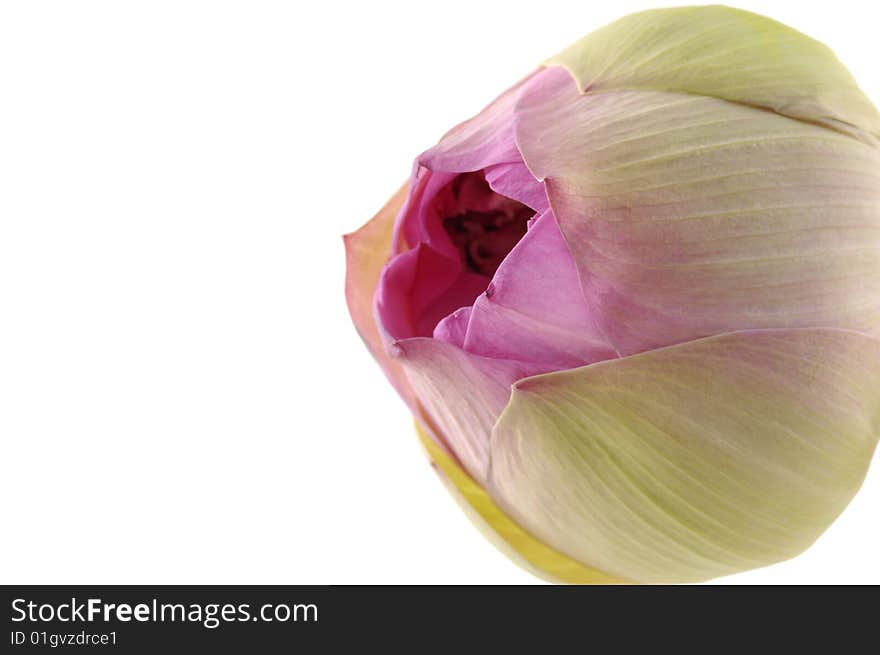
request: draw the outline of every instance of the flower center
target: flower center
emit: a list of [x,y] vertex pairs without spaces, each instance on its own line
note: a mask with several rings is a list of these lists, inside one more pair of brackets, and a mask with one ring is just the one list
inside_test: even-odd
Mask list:
[[492,191],[481,172],[458,176],[449,186],[454,200],[447,207],[442,221],[443,227],[454,245],[459,251],[468,270],[491,278],[503,260],[521,238],[526,234],[528,220],[535,214],[534,210],[523,204]]

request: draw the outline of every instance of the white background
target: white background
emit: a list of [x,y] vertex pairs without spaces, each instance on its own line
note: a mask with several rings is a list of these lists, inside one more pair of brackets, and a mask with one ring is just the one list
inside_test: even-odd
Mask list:
[[[340,235],[361,226],[407,176],[414,156],[541,61],[582,35],[630,11],[666,3],[550,1],[332,2],[4,2],[0,12],[0,583],[529,583],[535,580],[506,559],[473,528],[426,464],[405,409],[363,348],[348,318],[343,299],[344,254]],[[880,583],[880,465],[876,461],[864,488],[837,523],[797,560],[724,580],[751,583]],[[880,61],[873,2],[740,2],[829,43],[875,101],[880,100]]]

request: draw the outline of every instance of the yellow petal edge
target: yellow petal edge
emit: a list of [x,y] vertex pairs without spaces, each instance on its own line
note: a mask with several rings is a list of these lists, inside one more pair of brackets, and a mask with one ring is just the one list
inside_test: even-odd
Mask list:
[[528,533],[503,512],[482,487],[477,484],[461,467],[434,442],[416,422],[414,427],[429,458],[450,492],[463,507],[470,518],[492,543],[517,564],[534,574],[549,581],[573,584],[629,584],[624,580],[613,577],[591,568],[551,548]]

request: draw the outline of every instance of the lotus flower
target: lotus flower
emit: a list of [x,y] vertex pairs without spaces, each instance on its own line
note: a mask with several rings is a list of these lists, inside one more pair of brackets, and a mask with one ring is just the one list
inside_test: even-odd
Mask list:
[[517,560],[553,579],[571,582],[692,582],[734,573],[791,558],[812,544],[843,510],[863,482],[880,432],[880,115],[827,47],[785,26],[752,13],[714,6],[654,10],[625,17],[587,36],[552,58],[417,158],[409,181],[368,224],[347,238],[347,300],[356,328],[414,415],[428,453],[454,491]]

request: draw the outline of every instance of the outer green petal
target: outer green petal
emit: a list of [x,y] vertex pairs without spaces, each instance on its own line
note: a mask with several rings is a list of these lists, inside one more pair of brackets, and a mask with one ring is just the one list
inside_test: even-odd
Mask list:
[[830,49],[797,31],[763,16],[723,6],[704,6],[652,10],[629,15],[586,36],[546,63],[563,65],[574,75],[581,90],[599,93],[610,90],[633,89],[672,91],[710,96],[770,110],[792,117],[818,123],[868,139],[862,131],[875,135],[880,134],[880,115]]
[[512,399],[496,426],[491,443],[490,494],[509,515],[538,538],[563,553],[609,575],[640,582],[697,581],[769,564],[794,556],[810,545],[846,506],[862,482],[880,431],[880,341],[859,333],[832,329],[749,331],[718,336],[577,369],[530,378],[516,383]]
[[620,584],[626,581],[610,577],[599,571],[590,568],[560,553],[534,538],[502,512],[481,486],[475,482],[433,438],[428,436],[417,421],[416,430],[432,465],[452,496],[460,505],[468,517],[488,540],[519,566],[538,576],[553,582],[563,582],[573,584]]
[[627,354],[723,332],[754,328],[826,326],[848,328],[880,334],[880,149],[830,130],[765,111],[712,98],[655,91],[618,91],[580,95],[565,72],[558,69],[554,84],[526,89],[518,107],[517,138],[527,165],[538,178],[545,179],[549,199],[575,261],[586,297],[602,330],[620,353]]

